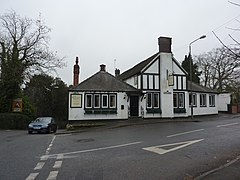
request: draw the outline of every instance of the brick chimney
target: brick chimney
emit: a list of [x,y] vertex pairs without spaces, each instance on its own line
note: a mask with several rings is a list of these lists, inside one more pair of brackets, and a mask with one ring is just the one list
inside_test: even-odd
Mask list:
[[158,40],[159,50],[160,54],[161,52],[166,53],[172,53],[171,51],[172,39],[168,37],[159,37]]
[[73,82],[73,86],[77,86],[79,83],[79,70],[80,68],[78,64],[79,63],[78,58],[77,56],[76,59],[73,71],[74,71],[73,74],[74,72]]

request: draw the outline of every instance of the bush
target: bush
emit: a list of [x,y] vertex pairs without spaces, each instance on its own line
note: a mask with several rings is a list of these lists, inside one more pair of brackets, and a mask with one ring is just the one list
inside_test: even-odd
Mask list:
[[33,121],[33,119],[23,114],[17,113],[0,113],[0,129],[26,129],[28,124],[32,119]]

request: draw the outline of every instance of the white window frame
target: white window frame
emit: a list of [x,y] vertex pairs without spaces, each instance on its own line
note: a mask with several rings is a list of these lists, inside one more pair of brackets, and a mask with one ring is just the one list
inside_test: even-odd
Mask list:
[[[108,108],[108,94],[102,94],[102,108]],[[104,104],[104,97],[106,97],[106,101],[107,105],[105,107]]]
[[[147,93],[147,108],[152,108],[152,101],[153,103],[152,98],[152,93]],[[149,99],[150,97],[150,101],[151,101],[149,104]],[[148,105],[150,104],[150,106]]]
[[[110,94],[109,97],[109,108],[116,108],[116,94]],[[111,102],[112,98],[111,100],[112,96],[114,99],[114,105],[111,104]]]
[[[100,104],[101,102],[100,98],[100,94],[94,94],[94,108],[100,108]],[[98,95],[98,106],[96,106],[96,98]]]
[[[178,108],[184,108],[184,101],[185,103],[184,98],[184,93],[178,93]],[[183,97],[182,98],[182,99],[179,98]]]
[[[152,93],[152,98],[153,108],[159,108],[159,93]],[[157,100],[157,106],[155,106],[155,100]],[[157,99],[155,99],[155,95],[157,95]]]
[[[173,93],[173,106],[174,106],[174,108],[178,108],[178,93]],[[176,96],[176,104],[174,103],[174,94]],[[175,105],[177,105],[175,106]]]
[[[86,94],[85,97],[86,98],[85,105],[86,108],[92,108],[93,106],[93,101],[92,97],[93,99],[92,94]],[[91,97],[91,101],[89,102],[91,102],[91,106],[88,106],[88,99],[89,95]]]
[[207,98],[206,100],[206,94],[200,94],[200,107],[206,107],[207,103],[206,102]]
[[211,107],[215,107],[215,95],[209,95],[209,106]]

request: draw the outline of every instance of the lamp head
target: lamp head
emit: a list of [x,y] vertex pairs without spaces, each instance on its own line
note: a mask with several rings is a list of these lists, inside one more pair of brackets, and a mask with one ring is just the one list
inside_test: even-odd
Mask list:
[[203,39],[206,38],[206,35],[202,35],[199,39]]

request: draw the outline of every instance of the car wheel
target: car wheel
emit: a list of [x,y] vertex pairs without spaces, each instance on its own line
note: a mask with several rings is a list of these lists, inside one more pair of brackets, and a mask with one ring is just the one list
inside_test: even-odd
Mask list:
[[32,134],[32,131],[28,131],[28,134]]

